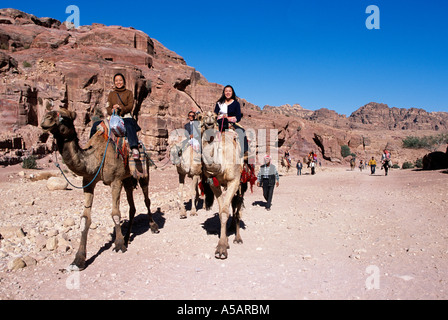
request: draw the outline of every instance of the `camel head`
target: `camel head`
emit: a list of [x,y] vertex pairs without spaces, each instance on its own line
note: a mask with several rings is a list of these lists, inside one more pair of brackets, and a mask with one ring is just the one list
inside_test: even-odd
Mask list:
[[76,114],[74,111],[70,111],[64,108],[60,108],[59,111],[51,111],[46,114],[43,119],[41,123],[41,127],[45,132],[50,132],[57,137],[61,137],[67,140],[72,137],[76,136],[74,121],[76,118]]
[[200,114],[198,118],[199,122],[200,121],[202,129],[205,130],[212,129],[216,129],[217,127],[217,117],[215,113],[210,111],[208,111],[203,114]]

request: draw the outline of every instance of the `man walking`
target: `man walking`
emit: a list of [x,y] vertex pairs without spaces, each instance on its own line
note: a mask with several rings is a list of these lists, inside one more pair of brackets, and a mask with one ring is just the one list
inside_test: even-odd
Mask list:
[[372,157],[368,164],[371,168],[371,173],[372,175],[375,174],[375,169],[377,164],[375,159],[373,158],[375,157]]
[[273,195],[274,187],[279,185],[279,175],[275,165],[271,164],[271,158],[268,154],[264,158],[265,164],[261,166],[257,177],[258,179],[257,186],[262,186],[263,190],[263,195],[266,201],[266,210],[269,211],[271,210],[272,199]]
[[300,160],[298,160],[296,165],[297,171],[297,175],[301,175],[301,171],[303,166]]

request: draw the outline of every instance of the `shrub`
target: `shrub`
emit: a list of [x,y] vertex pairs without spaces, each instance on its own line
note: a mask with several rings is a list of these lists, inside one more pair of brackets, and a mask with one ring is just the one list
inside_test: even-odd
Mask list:
[[404,148],[417,149],[426,149],[430,151],[434,151],[438,149],[442,145],[448,143],[448,133],[442,133],[435,136],[425,136],[423,137],[409,136],[402,140]]
[[32,66],[31,63],[30,63],[26,61],[23,62],[23,67],[26,68],[30,68]]
[[345,145],[342,145],[341,148],[341,154],[343,158],[344,156],[344,158],[352,154],[350,149],[349,146]]
[[22,164],[22,168],[27,169],[35,169],[37,167],[37,163],[35,157],[33,156],[31,156],[24,159]]
[[399,165],[395,163],[396,164],[393,164],[392,168],[396,169],[400,169],[400,166]]
[[402,164],[402,169],[409,169],[414,168],[414,165],[410,162],[407,161]]
[[423,168],[423,162],[422,158],[420,158],[416,160],[414,164],[415,166],[415,167],[419,168]]

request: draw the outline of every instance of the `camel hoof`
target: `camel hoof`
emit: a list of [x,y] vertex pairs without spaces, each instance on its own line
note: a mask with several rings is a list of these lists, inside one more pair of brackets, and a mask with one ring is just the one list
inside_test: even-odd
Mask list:
[[81,271],[85,269],[85,266],[84,266],[81,268],[74,264],[72,264],[68,266],[65,270],[65,271],[70,272],[74,272]]
[[198,216],[197,212],[192,212],[191,211],[190,216]]
[[233,242],[235,244],[243,244],[243,240],[240,238],[235,238]]
[[158,225],[155,223],[150,223],[150,228],[152,233],[154,234],[158,234],[160,232],[159,229]]
[[187,215],[185,214],[181,214],[180,217],[180,219],[186,219],[187,217]]
[[119,252],[120,251],[124,253],[128,250],[127,249],[125,245],[123,244],[116,244],[114,250],[115,252]]
[[85,269],[85,259],[79,259],[75,258],[75,260],[65,269],[69,272],[77,271],[81,271]]
[[215,258],[218,259],[224,260],[227,259],[228,255],[227,250],[228,246],[218,246],[215,252]]

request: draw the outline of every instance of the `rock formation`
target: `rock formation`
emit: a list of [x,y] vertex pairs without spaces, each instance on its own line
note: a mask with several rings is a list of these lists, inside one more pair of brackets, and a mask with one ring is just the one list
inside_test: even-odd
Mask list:
[[[152,154],[160,160],[168,156],[168,136],[173,129],[182,128],[189,110],[212,110],[222,91],[223,85],[208,82],[200,72],[187,64],[183,58],[143,32],[132,28],[94,24],[73,29],[67,28],[66,24],[51,18],[41,18],[13,9],[0,9],[0,164],[13,164],[32,154],[38,156],[44,155],[52,151],[52,140],[37,127],[47,110],[63,106],[76,111],[78,115],[76,125],[82,144],[86,142],[92,123],[102,115],[108,93],[112,87],[112,76],[119,71],[125,75],[128,88],[135,93],[135,105],[134,112],[142,129],[140,137]],[[443,112],[429,113],[421,109],[406,109],[390,108],[385,104],[369,103],[347,117],[328,109],[308,110],[297,104],[277,107],[266,106],[262,109],[240,97],[244,117],[241,124],[256,137],[259,129],[276,129],[278,133],[278,147],[282,150],[289,149],[294,159],[300,159],[312,150],[316,151],[321,159],[330,163],[339,163],[344,160],[339,150],[342,145],[348,145],[354,154],[366,158],[372,154],[376,155],[387,145],[394,147],[396,161],[406,161],[423,156],[401,148],[401,139],[407,135],[416,135],[448,130],[448,114]],[[256,139],[251,139],[254,144],[265,143]]]

